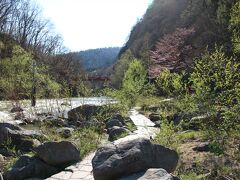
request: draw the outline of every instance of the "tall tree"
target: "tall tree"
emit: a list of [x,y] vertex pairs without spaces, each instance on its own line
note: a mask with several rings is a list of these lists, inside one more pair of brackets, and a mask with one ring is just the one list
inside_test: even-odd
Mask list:
[[160,72],[164,69],[167,69],[171,71],[175,71],[181,69],[185,66],[185,60],[186,56],[185,55],[192,49],[191,45],[186,45],[186,40],[189,36],[195,32],[193,28],[177,28],[176,31],[171,34],[169,34],[165,35],[156,45],[154,51],[150,51],[150,62],[149,73],[150,77],[154,77],[158,76]]

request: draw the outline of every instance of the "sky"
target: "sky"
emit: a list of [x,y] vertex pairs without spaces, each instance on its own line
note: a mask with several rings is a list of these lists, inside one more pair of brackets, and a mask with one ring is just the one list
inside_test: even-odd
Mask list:
[[56,32],[60,34],[63,38],[65,46],[71,51],[79,51],[83,50],[99,48],[104,47],[112,47],[123,46],[127,40],[129,36],[130,32],[132,28],[136,23],[142,17],[153,0],[36,0],[37,4],[39,4],[42,8],[44,17],[50,20],[54,27]]

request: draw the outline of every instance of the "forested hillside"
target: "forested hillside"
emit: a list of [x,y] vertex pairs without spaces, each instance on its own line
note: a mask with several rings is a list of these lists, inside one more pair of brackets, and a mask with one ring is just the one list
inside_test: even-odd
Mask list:
[[103,68],[107,68],[115,63],[117,59],[118,54],[120,50],[120,48],[118,47],[111,47],[109,48],[103,48],[87,50],[78,52],[71,53],[69,54],[73,55],[76,60],[80,62],[85,70],[90,71]]
[[43,18],[38,6],[36,5],[32,5],[30,1],[24,0],[0,0],[0,75],[0,99],[12,99],[16,100],[36,96],[42,98],[77,95],[80,90],[82,71],[78,71],[81,67],[80,62],[73,60],[73,58],[69,56],[58,56],[58,54],[63,54],[65,49],[62,43],[62,39],[59,35],[55,33],[48,20]]
[[186,71],[192,64],[192,62],[195,57],[199,57],[206,48],[213,49],[216,44],[221,44],[228,53],[231,53],[231,40],[228,26],[229,18],[229,12],[235,0],[228,1],[220,0],[216,1],[208,0],[196,0],[192,1],[188,0],[155,0],[149,8],[144,16],[132,29],[129,39],[126,44],[121,50],[119,55],[119,59],[114,68],[112,77],[113,85],[120,86],[124,71],[126,71],[127,65],[131,60],[134,57],[142,60],[145,67],[151,66],[149,60],[151,55],[150,50],[155,50],[156,44],[159,41],[165,36],[175,32],[177,28],[182,28],[191,29],[194,31],[184,39],[184,45],[191,45],[191,50],[184,53],[185,58],[181,59],[186,62],[184,67]]

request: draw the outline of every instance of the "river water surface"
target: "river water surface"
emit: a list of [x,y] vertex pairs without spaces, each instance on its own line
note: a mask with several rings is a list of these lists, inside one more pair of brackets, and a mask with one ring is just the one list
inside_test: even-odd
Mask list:
[[[108,97],[84,97],[79,98],[75,98],[55,99],[38,99],[35,107],[31,107],[31,103],[30,100],[23,100],[18,102],[18,105],[24,109],[24,115],[30,118],[34,116],[38,113],[49,113],[49,112],[57,116],[59,116],[67,118],[67,112],[72,109],[80,106],[88,104],[89,105],[98,105],[111,104],[116,103],[116,101]],[[0,101],[0,122],[10,122],[14,120],[15,113],[9,113],[12,108],[16,103],[17,102],[9,101]]]

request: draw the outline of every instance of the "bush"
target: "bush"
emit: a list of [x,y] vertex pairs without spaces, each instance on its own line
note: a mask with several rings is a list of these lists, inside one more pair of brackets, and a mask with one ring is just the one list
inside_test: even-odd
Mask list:
[[240,95],[239,92],[240,73],[239,72],[240,64],[235,60],[226,56],[223,51],[216,48],[215,52],[211,53],[207,52],[201,58],[196,61],[193,72],[190,78],[192,82],[195,93],[194,98],[195,103],[197,103],[199,109],[204,110],[210,117],[205,121],[203,121],[205,128],[219,135],[224,136],[228,134],[232,130],[237,128],[239,124],[239,118],[238,111],[240,107],[239,100]]
[[177,150],[177,149],[179,145],[179,140],[177,139],[175,131],[176,131],[177,127],[173,125],[173,122],[169,123],[167,120],[163,120],[161,124],[161,126],[160,133],[158,133],[154,140],[156,143],[172,149]]
[[133,106],[136,102],[137,98],[140,96],[150,96],[154,91],[154,87],[148,83],[147,82],[147,73],[144,67],[140,61],[136,59],[129,64],[128,70],[125,73],[122,86],[121,93],[124,101],[127,102],[128,106]]
[[160,95],[167,96],[177,96],[183,93],[184,93],[185,87],[185,86],[182,79],[183,79],[183,76],[181,74],[173,73],[172,73],[168,70],[166,69],[162,71],[156,79],[156,84],[157,90]]

